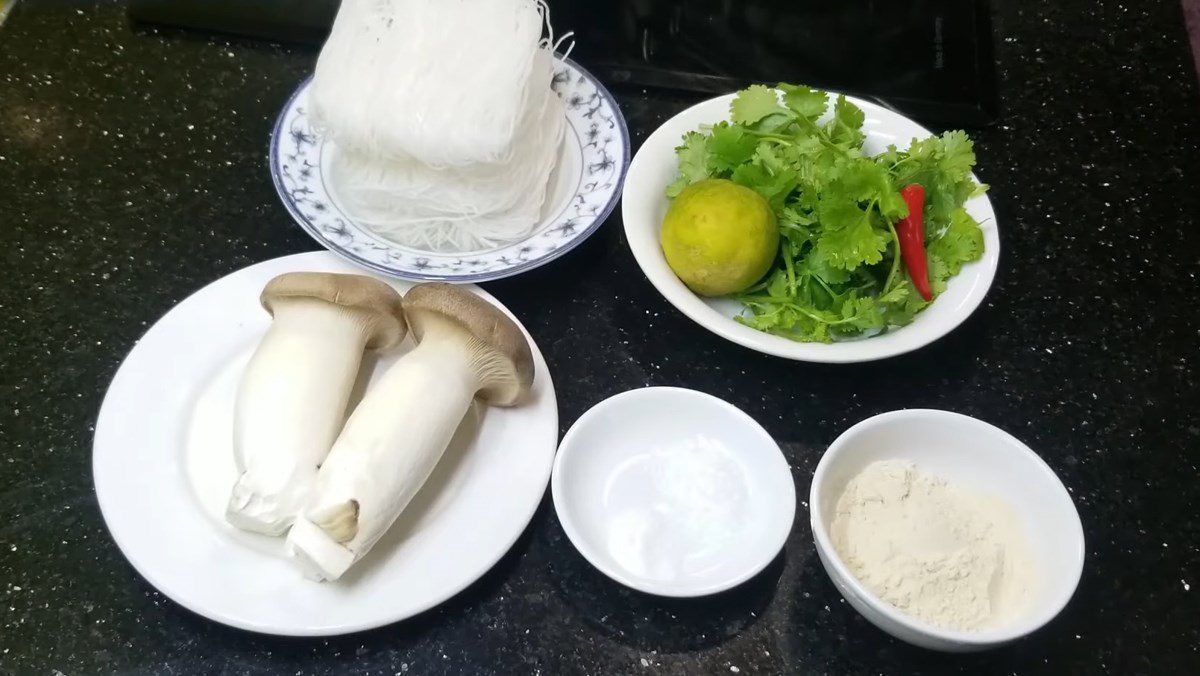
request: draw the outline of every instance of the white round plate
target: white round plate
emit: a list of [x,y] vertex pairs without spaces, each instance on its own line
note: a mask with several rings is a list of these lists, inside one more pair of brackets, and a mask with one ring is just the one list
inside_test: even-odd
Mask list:
[[[532,399],[520,408],[476,410],[464,423],[428,482],[381,542],[338,583],[308,581],[285,555],[284,540],[238,531],[223,520],[224,504],[235,477],[231,444],[234,397],[240,374],[271,319],[257,302],[262,288],[273,276],[290,271],[358,272],[356,268],[323,251],[269,260],[228,275],[183,300],[147,331],[125,360],[111,383],[96,422],[93,455],[95,490],[105,520],[118,546],[137,571],[168,597],[196,613],[228,625],[264,633],[299,636],[333,635],[368,629],[408,618],[452,597],[490,569],[525,530],[546,489],[558,437],[557,403],[545,360],[530,338],[536,364]],[[408,342],[400,349],[366,363],[359,391],[410,346]],[[472,287],[472,291],[499,306],[493,297]],[[401,292],[411,284],[391,282]]]
[[691,597],[715,593],[738,585],[764,569],[782,549],[794,521],[797,496],[790,469],[779,448],[767,432],[743,411],[711,395],[681,388],[655,387],[624,392],[599,403],[580,417],[563,438],[551,481],[554,506],[567,536],[585,558],[612,579],[640,591],[669,597]]
[[[825,344],[799,342],[750,328],[733,320],[743,310],[738,302],[725,298],[703,298],[690,291],[670,270],[662,253],[659,238],[661,223],[669,205],[664,191],[677,174],[677,158],[674,150],[686,132],[698,130],[700,126],[727,120],[733,93],[697,104],[665,122],[641,146],[630,167],[623,196],[622,213],[627,239],[636,260],[649,280],[670,303],[698,324],[729,340],[760,352],[802,361],[837,363],[864,362],[902,354],[931,343],[954,329],[978,307],[992,283],[999,260],[999,241],[994,212],[986,195],[970,199],[964,207],[982,226],[985,249],[981,260],[965,265],[958,275],[951,279],[946,290],[909,325],[867,338]],[[883,152],[890,143],[905,148],[911,139],[929,137],[930,132],[902,115],[862,99],[846,97],[864,111],[865,152],[872,155]]]
[[632,154],[625,120],[614,98],[592,75],[570,59],[557,56],[551,85],[565,103],[567,126],[541,220],[529,238],[493,249],[463,253],[440,253],[408,248],[377,236],[346,213],[324,177],[334,147],[312,131],[306,107],[310,79],[304,81],[288,101],[275,124],[270,146],[270,171],[279,196],[297,223],[324,247],[361,266],[389,276],[417,281],[480,282],[507,277],[544,265],[578,246],[602,224],[614,207]]

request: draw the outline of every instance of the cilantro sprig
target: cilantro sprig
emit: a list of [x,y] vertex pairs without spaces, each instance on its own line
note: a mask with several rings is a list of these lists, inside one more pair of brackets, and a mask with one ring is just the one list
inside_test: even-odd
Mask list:
[[905,151],[892,146],[875,157],[864,156],[864,112],[842,95],[835,97],[831,111],[827,92],[800,85],[780,84],[776,89],[756,84],[738,93],[730,107],[730,120],[684,136],[678,148],[678,176],[667,188],[668,197],[675,197],[686,185],[708,178],[725,178],[755,190],[767,200],[776,214],[782,237],[777,262],[763,280],[736,296],[746,309],[737,320],[754,328],[802,341],[829,341],[874,334],[909,323],[927,304],[917,292],[904,269],[894,224],[908,214],[899,189],[915,182],[926,188],[925,235],[930,282],[936,295],[944,291],[949,278],[983,254],[983,236],[978,224],[962,207],[969,198],[987,189],[971,178],[975,159],[972,142],[962,130],[913,141]]

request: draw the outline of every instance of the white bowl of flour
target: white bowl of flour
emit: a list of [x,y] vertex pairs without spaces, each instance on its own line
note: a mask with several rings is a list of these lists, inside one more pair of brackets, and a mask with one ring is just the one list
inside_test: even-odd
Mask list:
[[914,409],[886,413],[853,425],[830,446],[815,471],[810,496],[812,530],[822,564],[847,601],[875,625],[899,639],[927,648],[949,651],[974,651],[1005,643],[1035,631],[1059,613],[1073,595],[1083,569],[1084,541],[1080,518],[1065,487],[1045,462],[1024,444],[1001,429],[970,417],[945,411]]

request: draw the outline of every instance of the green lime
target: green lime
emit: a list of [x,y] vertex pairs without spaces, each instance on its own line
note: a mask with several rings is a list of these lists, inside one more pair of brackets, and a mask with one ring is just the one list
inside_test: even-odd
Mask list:
[[661,244],[667,263],[681,281],[697,294],[711,296],[731,294],[745,289],[759,280],[771,267],[776,255],[780,235],[775,216],[766,200],[753,190],[724,179],[707,179],[688,185],[672,202],[662,223]]

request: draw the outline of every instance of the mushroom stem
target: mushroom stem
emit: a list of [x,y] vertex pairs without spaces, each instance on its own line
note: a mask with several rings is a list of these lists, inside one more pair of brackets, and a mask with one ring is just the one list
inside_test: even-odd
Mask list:
[[400,295],[386,283],[366,276],[312,272],[289,272],[273,278],[263,289],[259,302],[274,318],[243,374],[235,405],[233,451],[241,474],[231,492],[225,518],[236,527],[272,535],[280,534],[293,522],[295,513],[306,504],[318,470],[344,419],[346,405],[365,349],[381,349],[400,343],[407,331]]
[[465,348],[460,331],[445,321],[432,321],[419,345],[392,365],[350,416],[319,472],[315,495],[289,535],[288,542],[308,576],[318,579],[336,579],[368,551],[389,528],[431,474],[481,386],[473,351]]
[[340,307],[315,300],[300,300],[278,307],[271,325],[248,364],[239,388],[234,420],[234,449],[237,465],[243,471],[232,490],[226,517],[236,527],[274,535],[282,533],[305,503],[315,483],[317,469],[338,434],[368,338],[363,322]]

